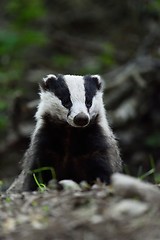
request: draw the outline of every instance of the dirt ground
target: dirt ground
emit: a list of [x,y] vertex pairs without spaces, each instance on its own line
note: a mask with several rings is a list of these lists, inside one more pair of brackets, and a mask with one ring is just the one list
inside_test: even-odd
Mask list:
[[2,193],[0,196],[0,239],[10,240],[13,239],[48,240],[53,239],[60,240],[64,239],[89,240],[138,240],[160,240],[160,193],[158,188],[150,184],[144,183],[130,177],[119,174],[113,177],[111,186],[106,186],[102,184],[98,183],[89,189],[84,185],[79,186],[75,184],[75,186],[71,186],[66,183],[63,186],[63,190],[48,189],[43,192],[38,191],[30,193],[25,192],[21,193]]

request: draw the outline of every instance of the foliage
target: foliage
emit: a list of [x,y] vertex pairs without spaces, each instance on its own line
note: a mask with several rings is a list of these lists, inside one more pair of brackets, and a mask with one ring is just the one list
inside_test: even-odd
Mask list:
[[[157,171],[156,166],[155,159],[154,161],[153,157],[150,157],[149,160],[149,170],[147,171],[144,170],[142,164],[139,168],[137,172],[137,177],[142,180],[148,181],[152,181],[155,184],[160,184],[160,173]],[[132,175],[129,166],[125,165],[124,170],[125,174],[130,175]]]
[[103,67],[109,66],[107,67],[114,67],[116,63],[115,56],[115,46],[109,42],[106,42],[104,45],[104,49],[100,56],[99,57],[99,61],[101,65],[101,69]]
[[66,69],[67,70],[70,66],[72,63],[73,65],[74,59],[72,56],[65,54],[56,54],[56,55],[52,57],[52,61],[55,67],[60,70],[62,69]]
[[46,171],[50,171],[52,176],[52,179],[56,179],[56,176],[54,168],[50,167],[41,167],[43,168],[39,168],[32,171],[33,176],[36,184],[37,184],[39,190],[43,192],[46,188],[46,186],[43,181],[42,172]]
[[22,87],[21,80],[23,77],[26,70],[29,66],[30,62],[27,58],[28,51],[35,48],[40,47],[44,47],[47,42],[44,32],[43,32],[36,27],[38,23],[45,15],[46,11],[42,0],[34,0],[30,1],[24,0],[23,1],[17,0],[13,0],[6,2],[3,9],[7,17],[5,21],[0,30],[0,88],[1,101],[0,106],[0,131],[4,129],[8,126],[8,120],[7,112],[11,99],[7,96],[13,96],[16,91]]
[[160,147],[160,132],[156,132],[155,134],[154,132],[149,136],[148,137],[146,140],[146,145],[150,147]]
[[150,1],[149,5],[148,6],[148,7],[150,11],[160,13],[160,0],[153,0],[155,1]]

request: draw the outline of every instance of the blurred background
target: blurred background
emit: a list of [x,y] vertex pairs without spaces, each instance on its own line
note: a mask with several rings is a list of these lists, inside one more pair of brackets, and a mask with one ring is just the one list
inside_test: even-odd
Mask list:
[[38,102],[38,82],[48,73],[77,74],[100,74],[105,81],[104,98],[109,120],[119,141],[122,157],[124,161],[124,172],[150,180],[159,184],[160,180],[159,172],[160,168],[160,0],[74,0],[8,0],[0,0],[0,7],[0,177],[2,186],[9,184],[20,171],[20,162],[29,143],[29,139],[35,123],[34,116]]

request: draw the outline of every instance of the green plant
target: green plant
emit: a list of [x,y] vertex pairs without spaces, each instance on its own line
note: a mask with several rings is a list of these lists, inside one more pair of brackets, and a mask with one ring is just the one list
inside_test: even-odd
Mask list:
[[74,62],[74,58],[72,56],[65,54],[57,54],[52,57],[52,61],[55,67],[61,69],[66,69],[70,67],[68,66],[71,66]]
[[160,0],[153,0],[155,1],[150,1],[148,5],[148,9],[151,11],[155,12],[160,13]]
[[103,48],[103,53],[101,53],[101,55],[99,57],[99,61],[103,68],[104,65],[106,69],[106,65],[107,67],[111,67],[115,66],[116,62],[115,57],[115,49],[114,45],[108,42],[106,43],[105,44]]
[[2,190],[4,183],[1,179],[0,182],[0,192]]
[[153,132],[152,134],[147,137],[145,142],[147,146],[154,148],[155,147],[160,147],[160,132]]
[[52,179],[56,179],[56,176],[54,168],[50,167],[41,167],[43,168],[39,168],[32,171],[33,176],[36,183],[39,189],[39,190],[43,192],[45,189],[46,191],[46,186],[43,182],[42,172],[46,171],[50,171],[52,176]]
[[[153,182],[153,183],[158,184],[160,183],[160,173],[157,173],[154,159],[151,157],[149,158],[150,164],[150,169],[148,171],[144,172],[143,167],[141,166],[138,168],[137,177],[138,178],[142,180],[148,180],[148,178],[151,178]],[[124,171],[127,175],[131,175],[131,172],[128,166],[126,164],[124,167]]]
[[30,66],[30,61],[27,60],[30,58],[30,53],[36,56],[36,50],[43,47],[47,44],[47,40],[46,35],[42,29],[38,27],[38,25],[46,15],[46,9],[43,0],[34,0],[30,1],[24,0],[11,0],[5,2],[2,6],[5,17],[3,18],[2,25],[0,29],[0,94],[1,98],[0,109],[0,133],[5,132],[9,123],[7,113],[8,115],[8,106],[9,106],[15,91],[23,89],[23,84],[22,79],[24,79],[24,73]]
[[6,203],[10,203],[11,202],[11,198],[10,197],[6,197],[6,200],[5,198]]
[[46,189],[46,185],[42,183],[39,182],[37,176],[36,178],[36,174],[34,172],[33,175],[35,181],[37,185],[39,190],[42,192]]
[[149,177],[153,177],[153,182],[156,184],[160,183],[160,174],[156,172],[156,168],[154,159],[151,157],[150,158],[150,168],[151,166],[150,170],[144,173],[142,173],[142,169],[143,168],[139,169],[138,177],[142,180],[147,179]]

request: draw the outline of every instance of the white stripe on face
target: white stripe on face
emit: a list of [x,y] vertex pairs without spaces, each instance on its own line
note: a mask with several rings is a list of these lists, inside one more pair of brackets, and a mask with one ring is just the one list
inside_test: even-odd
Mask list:
[[83,76],[79,76],[65,75],[64,78],[70,92],[71,96],[70,96],[72,104],[72,105],[69,116],[68,115],[68,120],[69,124],[73,125],[74,126],[73,120],[75,116],[79,114],[79,113],[83,113],[87,115],[89,119],[89,116],[87,108],[85,104],[85,93],[84,80]]
[[65,81],[69,90],[71,95],[71,99],[72,103],[78,102],[82,102],[85,103],[85,92],[84,81],[83,76],[66,75],[65,74],[64,79]]

